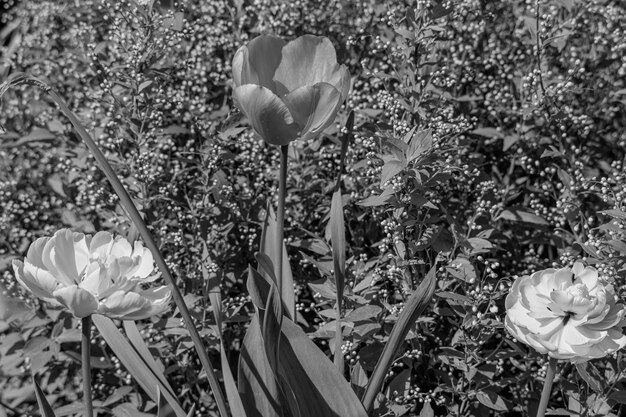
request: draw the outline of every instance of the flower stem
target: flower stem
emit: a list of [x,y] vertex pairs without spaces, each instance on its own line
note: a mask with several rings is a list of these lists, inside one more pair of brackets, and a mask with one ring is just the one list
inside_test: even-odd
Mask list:
[[278,211],[277,209],[277,232],[276,243],[277,265],[275,267],[276,271],[278,292],[281,296],[281,300],[283,297],[283,251],[284,229],[284,216],[285,210],[286,188],[288,157],[288,145],[283,145],[281,148],[279,180]]
[[550,358],[542,392],[540,401],[537,412],[536,417],[544,417],[548,404],[556,371],[557,365],[557,359],[553,358]]
[[90,364],[91,348],[90,344],[91,330],[91,315],[82,318],[81,328],[82,332],[81,346],[82,364],[83,388],[83,402],[85,406],[85,417],[93,417],[93,408],[91,394],[91,368]]

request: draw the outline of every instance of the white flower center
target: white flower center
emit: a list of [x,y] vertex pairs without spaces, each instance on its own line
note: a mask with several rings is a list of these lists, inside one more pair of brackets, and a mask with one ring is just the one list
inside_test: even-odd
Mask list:
[[567,294],[574,298],[575,299],[591,299],[588,288],[584,284],[580,283],[578,284],[573,285],[567,289]]

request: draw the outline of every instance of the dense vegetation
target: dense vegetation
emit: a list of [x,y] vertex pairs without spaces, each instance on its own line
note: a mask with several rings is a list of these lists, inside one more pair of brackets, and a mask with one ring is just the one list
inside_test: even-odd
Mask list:
[[[316,140],[295,143],[290,154],[285,234],[293,272],[299,324],[329,355],[338,348],[345,354],[346,376],[360,393],[407,298],[430,269],[435,267],[438,281],[435,300],[414,325],[390,370],[373,415],[472,416],[534,416],[547,366],[546,358],[511,338],[503,328],[504,299],[514,278],[550,267],[571,266],[576,259],[596,267],[623,300],[626,293],[626,163],[626,4],[618,0],[464,0],[459,2],[346,0],[271,0],[153,1],[22,1],[3,16],[1,76],[24,71],[49,84],[65,98],[107,156],[156,236],[215,361],[219,364],[219,340],[207,297],[209,282],[219,278],[230,359],[233,366],[253,307],[246,291],[247,265],[254,264],[267,204],[275,204],[279,153],[255,135],[232,103],[231,61],[236,49],[261,33],[275,33],[288,40],[306,33],[329,36],[352,76],[352,90],[334,125]],[[0,271],[8,296],[2,311],[3,333],[0,337],[0,402],[8,415],[25,415],[36,409],[30,374],[35,374],[59,416],[76,414],[80,402],[79,320],[58,309],[47,308],[17,287],[10,260],[24,255],[31,241],[65,227],[87,233],[105,229],[134,239],[138,235],[105,178],[67,120],[37,89],[23,85],[4,94],[0,122],[5,129],[0,142]],[[550,405],[566,415],[620,415],[626,399],[623,353],[582,364],[563,364]],[[169,314],[137,324],[149,347],[160,360],[185,409],[196,403],[198,416],[218,414],[177,309]],[[333,265],[328,224],[332,194],[341,164],[341,142],[351,110],[355,115],[343,179],[347,258],[344,345],[335,347]],[[154,416],[154,404],[95,333],[94,398],[118,417],[130,406]]]

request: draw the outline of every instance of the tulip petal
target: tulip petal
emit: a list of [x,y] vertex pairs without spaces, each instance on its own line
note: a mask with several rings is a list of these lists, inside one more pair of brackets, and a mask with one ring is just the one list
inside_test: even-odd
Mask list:
[[27,254],[27,258],[35,267],[46,269],[46,267],[43,262],[43,255],[45,246],[51,238],[49,237],[41,237],[34,241],[30,246]]
[[257,85],[248,84],[235,88],[233,96],[237,105],[248,118],[255,131],[267,142],[274,145],[286,145],[298,137],[299,129],[287,107],[278,97],[267,88]]
[[334,87],[327,83],[319,83],[312,86],[307,86],[301,87],[289,93],[283,99],[294,119],[301,129],[301,138],[306,140],[315,137],[331,124],[332,124],[342,102],[340,92]]
[[98,307],[98,300],[88,291],[75,285],[58,288],[53,294],[56,300],[68,308],[73,315],[79,318],[82,318],[95,313]]
[[57,288],[59,284],[55,278],[47,271],[32,264],[27,258],[23,264],[21,261],[15,260],[13,262],[13,267],[16,278],[21,285],[28,290],[35,296],[45,301],[56,303],[53,297],[53,293]]
[[[347,92],[346,82],[347,70],[343,67],[337,64],[336,51],[328,38],[311,35],[304,35],[286,44],[282,51],[282,59],[276,71],[274,78],[279,96],[282,96],[303,86],[311,86],[321,82],[329,83],[339,90],[342,95]],[[347,85],[349,86],[349,76]]]
[[109,253],[113,240],[113,235],[108,232],[102,232],[102,231],[95,234],[92,239],[90,245],[89,249],[92,259],[105,260]]
[[72,281],[72,284],[77,284],[80,280],[80,276],[83,272],[89,261],[89,251],[85,239],[85,235],[81,233],[75,233],[68,229],[63,229],[54,234],[54,248],[51,254],[53,257],[55,265],[60,275]]
[[274,77],[276,71],[282,59],[282,49],[285,45],[285,41],[277,36],[271,35],[262,35],[255,38],[236,52],[232,62],[233,80],[236,87],[248,84],[253,84],[260,85],[269,89],[273,92],[276,92]]

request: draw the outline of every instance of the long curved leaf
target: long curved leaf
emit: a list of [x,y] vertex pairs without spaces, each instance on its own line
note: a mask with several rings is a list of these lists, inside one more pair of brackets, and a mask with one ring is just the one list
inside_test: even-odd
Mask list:
[[[267,212],[263,226],[260,245],[260,252],[268,256],[274,266],[276,266],[278,261],[278,254],[275,247],[278,226],[275,212],[268,203]],[[283,261],[282,276],[283,288],[281,298],[285,307],[287,316],[292,319],[296,318],[295,305],[295,296],[293,288],[293,278],[286,247],[283,243]]]
[[56,417],[52,407],[48,402],[44,394],[36,380],[35,380],[33,376],[33,379],[37,401],[42,417]]
[[93,315],[92,320],[100,333],[120,361],[154,402],[159,404],[158,388],[178,417],[186,417],[186,414],[178,402],[177,398],[170,393],[171,388],[166,387],[145,362],[143,358],[120,332],[111,319],[100,315]]
[[430,270],[424,279],[408,300],[390,334],[388,342],[386,344],[373,372],[368,385],[363,396],[363,404],[366,410],[370,410],[374,402],[375,397],[381,389],[385,376],[391,364],[398,349],[402,345],[407,334],[419,316],[432,300],[436,286],[436,264]]

